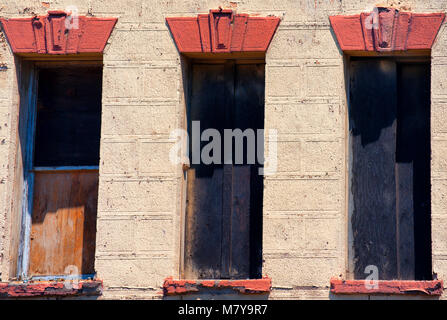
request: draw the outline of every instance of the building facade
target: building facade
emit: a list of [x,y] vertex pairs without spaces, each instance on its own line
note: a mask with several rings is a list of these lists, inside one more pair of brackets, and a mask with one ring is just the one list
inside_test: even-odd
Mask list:
[[[391,298],[444,299],[443,282],[447,275],[447,37],[444,16],[447,0],[372,1],[346,0],[157,0],[145,1],[85,0],[7,1],[0,5],[0,206],[0,297],[69,297],[109,299],[348,299]],[[274,169],[255,180],[254,167],[222,165],[214,168],[215,175],[197,165],[172,161],[172,153],[179,144],[178,129],[191,135],[194,119],[222,133],[225,126],[265,129],[265,154]],[[75,285],[67,285],[66,274],[83,274]],[[410,111],[421,123],[405,120]],[[357,111],[366,105],[374,109]],[[218,106],[213,111],[202,107]]]

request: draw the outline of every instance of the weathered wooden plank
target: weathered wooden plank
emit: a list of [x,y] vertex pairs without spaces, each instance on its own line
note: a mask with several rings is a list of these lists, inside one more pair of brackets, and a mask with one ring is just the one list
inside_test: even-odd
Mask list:
[[[188,123],[192,128],[192,121],[200,120],[200,131],[210,128],[216,129],[221,133],[222,143],[221,153],[226,164],[192,164],[188,173],[185,242],[185,278],[250,278],[252,267],[258,275],[262,258],[260,252],[262,238],[262,176],[253,175],[255,164],[247,163],[247,156],[243,157],[242,163],[235,165],[235,149],[233,143],[232,154],[224,153],[224,129],[253,129],[253,136],[256,137],[256,129],[263,128],[264,112],[264,64],[239,65],[229,61],[219,64],[193,64],[191,102]],[[251,193],[252,186],[256,186],[256,196]],[[255,223],[259,224],[252,231],[250,225]],[[190,150],[194,151],[197,145],[192,144]],[[201,142],[201,149],[209,142]],[[247,150],[247,142],[245,141],[243,150]],[[193,136],[190,129],[190,135],[194,140],[199,138]],[[256,220],[252,219],[252,214],[257,216]],[[251,262],[254,256],[256,266]],[[257,209],[254,214],[252,208]],[[192,154],[191,161],[195,159]],[[256,148],[252,151],[256,154]]]
[[233,206],[232,202],[233,194],[233,177],[234,179],[233,164],[224,164],[223,167],[222,204],[222,208],[221,221],[220,223],[222,231],[221,256],[221,279],[227,279],[231,277],[230,273],[232,253],[232,232],[231,228],[232,224],[232,216]]
[[[235,166],[235,171],[233,203],[233,232],[232,249],[235,253],[232,259],[234,265],[238,265],[238,272],[232,276],[241,278],[246,277],[257,278],[262,276],[262,226],[263,178],[258,171],[260,166],[258,162],[258,154],[263,156],[263,135],[258,142],[257,130],[264,129],[264,110],[265,66],[263,62],[256,64],[240,64],[236,65],[234,120],[233,127],[243,130],[252,129],[255,136],[254,146],[244,141],[244,149],[243,166]],[[262,146],[262,150],[258,151],[258,146]],[[255,153],[247,156],[247,152]],[[243,261],[240,257],[246,257]]]
[[32,221],[29,275],[64,275],[68,266],[75,266],[81,274],[87,274],[94,273],[94,264],[97,200],[98,186],[98,171],[72,171],[70,172],[39,172],[35,173]]
[[350,112],[351,176],[350,186],[351,208],[351,224],[354,244],[355,278],[360,279],[365,278],[365,266],[373,265],[378,267],[380,279],[397,279],[396,214],[396,191],[395,168],[396,132],[396,97],[397,93],[396,76],[396,66],[394,62],[386,60],[372,60],[352,61],[350,68]]
[[[431,210],[431,192],[430,165],[431,159],[430,136],[430,63],[398,63],[398,78],[399,86],[397,140],[397,152],[396,157],[397,165],[411,167],[411,171],[399,172],[399,178],[407,181],[399,195],[400,202],[404,203],[398,211],[400,241],[401,279],[409,279],[428,280],[432,279],[431,260],[431,220],[430,216]],[[412,209],[411,216],[407,215],[407,211]]]
[[200,134],[205,130],[210,128],[218,130],[222,137],[225,124],[225,97],[225,70],[224,65],[193,64],[192,69],[191,102],[188,114],[189,134],[191,138],[190,153],[191,168],[187,171],[187,196],[185,242],[185,262],[184,273],[186,278],[221,278],[222,252],[222,238],[223,182],[224,176],[222,164],[212,164],[194,163],[194,152],[196,152],[199,162],[201,149],[210,142],[201,142],[196,145],[193,144],[200,141],[200,136],[194,136],[191,127],[193,121],[200,121]]
[[414,250],[415,246],[414,239],[414,219],[413,196],[413,163],[396,162],[396,173],[397,195],[396,203],[397,227],[398,266],[398,279],[407,280],[415,279],[415,261]]
[[216,169],[211,177],[202,177],[198,176],[196,170],[192,168],[188,170],[186,226],[185,235],[185,277],[191,279],[212,279],[221,277],[221,263],[222,229],[221,225],[222,211],[222,203],[223,169]]
[[231,263],[229,272],[232,279],[249,278],[250,276],[250,179],[251,169],[250,165],[237,165],[233,167],[232,196],[231,206],[232,206],[231,218],[229,222],[231,226]]
[[[232,261],[232,216],[233,206],[232,202],[233,196],[233,185],[234,173],[233,169],[234,159],[234,146],[231,151],[231,156],[228,154],[229,150],[225,150],[225,146],[222,153],[224,161],[223,170],[224,170],[223,189],[223,204],[221,222],[222,230],[221,279],[228,279],[232,277],[231,271]],[[225,77],[225,83],[224,110],[225,117],[221,120],[224,124],[224,129],[228,129],[233,128],[233,124],[235,97],[234,95],[235,85],[235,66],[234,61],[225,61],[224,67]],[[221,142],[228,142],[224,140]]]

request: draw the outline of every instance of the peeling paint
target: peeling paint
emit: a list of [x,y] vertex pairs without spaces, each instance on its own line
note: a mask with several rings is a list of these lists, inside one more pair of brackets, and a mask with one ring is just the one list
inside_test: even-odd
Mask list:
[[174,280],[170,277],[164,280],[163,289],[165,295],[173,295],[193,293],[198,292],[203,288],[212,289],[232,289],[237,292],[244,294],[260,294],[267,293],[271,291],[272,282],[271,278],[267,277],[260,279],[234,280]]
[[87,296],[96,295],[101,295],[103,286],[102,281],[94,280],[96,281],[79,281],[77,288],[66,288],[63,282],[44,282],[22,283],[24,282],[16,283],[0,283],[0,298],[12,298],[31,297],[54,296],[76,296],[83,295]]
[[397,295],[414,294],[420,294],[434,296],[440,296],[443,292],[443,280],[423,281],[402,281],[398,280],[386,281],[387,280],[378,281],[378,289],[368,289],[365,280],[347,280],[331,279],[331,293],[338,294],[393,294]]

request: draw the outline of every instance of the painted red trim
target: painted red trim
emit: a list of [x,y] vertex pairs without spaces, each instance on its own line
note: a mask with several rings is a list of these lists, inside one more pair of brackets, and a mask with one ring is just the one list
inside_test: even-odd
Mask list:
[[22,282],[0,283],[0,298],[18,298],[52,296],[74,296],[85,295],[83,296],[101,295],[103,286],[102,281],[96,280],[85,280],[79,281],[78,285],[70,289],[65,287],[63,282],[40,282],[24,283]]
[[168,17],[166,20],[177,47],[181,53],[196,53],[200,52],[205,53],[256,52],[266,52],[268,47],[279,24],[280,20],[278,17],[253,17],[246,14],[236,14],[231,10],[210,10],[210,14],[200,14],[196,17]]
[[173,295],[193,293],[199,292],[202,288],[215,289],[221,289],[230,288],[237,292],[244,294],[260,294],[267,293],[271,291],[272,282],[271,278],[267,277],[260,279],[234,280],[175,280],[171,277],[165,279],[163,286],[163,291],[165,295]]
[[117,18],[102,18],[78,16],[78,28],[66,28],[70,25],[69,14],[63,11],[49,11],[46,16],[37,16],[29,18],[13,18],[9,19],[1,18],[0,20],[13,52],[18,53],[59,54],[94,53],[102,53],[111,33],[117,21]]
[[445,13],[433,13],[425,14],[405,12],[400,12],[396,9],[379,7],[377,15],[373,13],[362,13],[357,15],[347,16],[342,15],[329,17],[331,24],[342,51],[368,51],[385,52],[415,50],[427,50],[431,49],[440,28],[445,18]]
[[422,294],[432,296],[440,296],[443,292],[443,280],[421,281],[412,281],[390,280],[391,281],[384,280],[378,281],[378,289],[368,289],[366,285],[367,284],[365,280],[347,280],[331,279],[330,283],[331,293],[338,294],[347,294],[351,295],[356,294],[391,294],[395,295],[414,294]]

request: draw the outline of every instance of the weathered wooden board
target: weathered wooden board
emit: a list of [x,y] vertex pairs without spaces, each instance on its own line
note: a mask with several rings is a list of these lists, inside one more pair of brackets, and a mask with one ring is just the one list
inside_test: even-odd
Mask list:
[[394,62],[386,60],[372,60],[352,61],[350,71],[350,111],[351,177],[350,195],[352,200],[351,215],[351,223],[354,246],[354,275],[356,279],[365,279],[365,266],[372,265],[377,266],[380,279],[397,279],[396,214],[396,191],[395,170],[397,89],[396,76],[396,66]]
[[413,163],[396,162],[396,181],[397,187],[396,212],[397,226],[396,230],[397,234],[397,246],[398,252],[397,256],[398,260],[398,279],[407,280],[415,279],[415,256],[414,227],[413,184]]
[[[242,130],[249,129],[254,129],[256,137],[256,146],[255,151],[256,157],[254,166],[251,163],[244,152],[244,165],[250,164],[250,172],[244,171],[244,175],[246,175],[246,181],[250,181],[249,198],[249,216],[244,218],[250,220],[248,221],[250,233],[249,241],[250,267],[250,278],[258,278],[262,276],[262,226],[263,216],[262,212],[263,198],[263,176],[259,175],[259,169],[262,165],[263,160],[257,158],[259,156],[263,158],[264,136],[258,137],[257,132],[258,129],[264,129],[264,116],[265,66],[262,62],[258,64],[240,64],[236,65],[236,74],[234,120],[234,127]],[[248,147],[244,142],[244,151]],[[240,170],[248,170],[248,168],[241,168]],[[244,188],[240,191],[247,193]],[[241,180],[240,186],[244,184]],[[259,145],[261,150],[257,149]]]
[[89,274],[94,273],[94,264],[97,206],[98,184],[98,171],[69,171],[65,172],[35,172],[35,184],[33,202],[29,276],[44,275],[65,275],[67,266],[76,266],[81,274]]
[[391,59],[362,59],[351,61],[350,99],[351,169],[350,207],[353,242],[354,276],[359,279],[365,278],[364,270],[367,265],[374,265],[378,267],[380,279],[408,279],[427,280],[431,278],[430,181],[430,64],[421,62],[408,62]]
[[[189,127],[190,137],[190,155],[191,167],[187,174],[187,196],[185,242],[185,268],[184,273],[186,278],[221,278],[222,236],[223,186],[223,166],[216,164],[205,165],[193,163],[194,151],[200,158],[200,152],[207,142],[202,142],[194,146],[191,140],[197,141],[201,138],[192,135],[191,127]],[[218,130],[222,137],[225,124],[225,69],[223,64],[216,65],[197,64],[193,65],[191,101],[191,107],[188,111],[189,115],[188,125],[192,126],[192,121],[200,121],[200,135],[204,130],[212,128]]]
[[[431,253],[431,194],[430,163],[431,159],[430,128],[430,63],[398,63],[398,106],[397,147],[396,162],[400,169],[399,179],[406,181],[399,194],[400,204],[397,214],[399,222],[400,268],[400,279],[432,280]],[[402,166],[408,166],[408,170],[402,171]],[[407,213],[411,211],[411,215]]]
[[[238,128],[242,130],[249,128],[256,130],[263,128],[264,114],[264,66],[260,64],[242,65],[229,61],[219,64],[193,64],[191,104],[188,116],[188,124],[191,130],[192,121],[200,120],[201,132],[209,128],[217,129],[221,134],[221,160],[232,160],[232,164],[196,164],[192,163],[187,175],[187,200],[185,242],[185,261],[184,274],[186,278],[247,278],[260,276],[261,257],[262,225],[262,176],[257,175],[256,165],[248,162],[245,155],[241,164],[235,164],[234,143],[231,158],[224,151],[224,129]],[[209,142],[202,142],[201,149]],[[244,141],[244,152],[248,144]],[[256,195],[252,194],[255,187]],[[189,149],[194,152],[194,146]]]
[[222,213],[223,173],[223,169],[216,169],[211,177],[205,178],[198,176],[195,169],[188,170],[187,201],[185,243],[185,277],[189,279],[206,279],[221,278],[222,231],[221,220]]
[[233,167],[231,210],[231,216],[229,224],[231,226],[230,239],[231,249],[230,253],[231,257],[231,262],[229,272],[231,278],[246,278],[250,276],[250,215],[251,211],[250,204],[250,183],[251,165],[237,165]]

